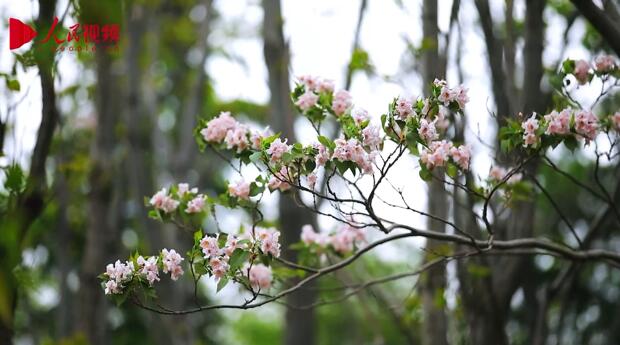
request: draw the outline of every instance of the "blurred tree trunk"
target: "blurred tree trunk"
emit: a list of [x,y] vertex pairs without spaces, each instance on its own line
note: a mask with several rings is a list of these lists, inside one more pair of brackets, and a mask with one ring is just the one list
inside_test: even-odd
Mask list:
[[599,33],[607,43],[613,49],[617,56],[620,56],[620,18],[618,6],[619,4],[617,0],[602,0],[603,8],[600,8],[595,1],[589,0],[571,0],[571,1],[579,11]]
[[[423,344],[432,345],[447,345],[447,333],[448,327],[446,315],[444,309],[444,299],[443,295],[446,285],[446,274],[445,265],[437,265],[422,275],[419,289],[424,309],[423,326],[423,334],[422,338]],[[422,12],[423,26],[423,39],[425,46],[422,57],[423,88],[426,89],[436,78],[441,79],[445,78],[445,65],[441,63],[439,49],[438,7],[438,3],[434,0],[424,0]],[[447,219],[448,211],[447,194],[444,187],[444,173],[437,170],[433,172],[434,178],[429,184],[428,203],[428,212],[440,219]],[[445,223],[429,218],[428,223],[428,228],[434,231],[445,232]],[[442,244],[438,241],[427,239],[426,248],[430,256]]]
[[[119,142],[118,131],[120,108],[121,103],[113,100],[122,100],[122,92],[118,62],[104,44],[97,44],[95,58],[97,82],[95,90],[95,98],[96,126],[93,140],[91,144],[91,169],[89,177],[90,189],[88,206],[90,213],[80,277],[80,289],[78,299],[78,321],[75,329],[82,331],[91,345],[110,344],[107,332],[107,315],[108,305],[97,276],[105,270],[105,266],[116,256],[120,224],[119,206],[122,182],[116,148]],[[121,6],[118,0],[101,3],[81,2],[82,18],[85,22],[105,24],[120,23]]]
[[[461,294],[472,343],[494,345],[509,344],[505,326],[510,310],[510,302],[514,293],[523,284],[529,258],[520,257],[504,257],[500,258],[477,258],[458,261],[458,271]],[[545,4],[543,0],[526,0],[524,61],[522,94],[520,99],[515,95],[511,98],[507,97],[506,88],[514,89],[504,83],[514,79],[510,76],[505,78],[502,51],[511,51],[503,48],[501,40],[495,37],[492,18],[487,0],[476,0],[476,5],[481,19],[492,77],[492,87],[497,108],[497,126],[504,125],[507,117],[515,115],[508,112],[520,111],[529,116],[534,111],[541,113],[546,110],[549,98],[541,89],[540,85],[543,73],[542,57],[544,34],[543,12]],[[515,203],[509,215],[504,219],[495,219],[494,224],[494,238],[503,240],[533,236],[534,205],[533,201],[520,201]],[[471,229],[473,236],[488,235],[487,233],[473,230],[476,226],[476,220],[470,218],[466,211],[455,212],[455,217],[462,228]],[[515,166],[520,157],[516,156],[504,157],[498,146],[496,156],[501,158],[503,164]],[[524,166],[526,174],[536,172],[536,162]],[[506,57],[506,61],[510,63],[514,57]],[[473,201],[469,200],[467,204],[473,206]],[[479,267],[475,271],[471,267]],[[462,196],[459,200],[467,199]]]
[[[14,333],[14,315],[17,307],[19,295],[18,283],[13,272],[14,268],[20,263],[22,251],[28,230],[33,222],[39,217],[45,206],[44,198],[47,191],[46,170],[47,159],[49,154],[53,136],[59,120],[59,113],[57,108],[53,74],[54,52],[49,49],[42,49],[35,54],[35,60],[40,76],[42,99],[42,115],[34,149],[30,161],[30,168],[25,191],[19,196],[14,206],[10,207],[0,220],[0,229],[3,237],[0,243],[0,252],[2,259],[0,263],[0,344],[11,344]],[[47,1],[39,0],[39,17],[36,21],[37,31],[42,32],[47,31],[51,25],[56,6],[56,1]],[[4,141],[4,133],[7,124],[1,123],[1,129],[0,140]]]
[[[270,105],[272,117],[271,124],[276,132],[281,132],[283,137],[295,140],[293,107],[290,100],[289,57],[288,47],[283,37],[283,21],[279,0],[263,0],[264,18],[263,26],[264,44],[264,56],[269,75]],[[300,240],[300,229],[305,224],[315,224],[315,218],[312,213],[299,205],[296,199],[298,195],[281,193],[279,201],[279,219],[282,235],[283,256],[288,260],[296,261],[296,252],[287,248],[292,244]],[[313,309],[301,310],[288,307],[286,311],[286,324],[284,328],[284,345],[311,345],[315,343],[315,318]],[[311,304],[316,297],[311,285],[288,296],[286,301],[292,305],[299,306]]]

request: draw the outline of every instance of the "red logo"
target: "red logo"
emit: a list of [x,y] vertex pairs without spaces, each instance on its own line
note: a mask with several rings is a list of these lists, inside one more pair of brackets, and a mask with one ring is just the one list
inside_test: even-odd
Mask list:
[[[118,45],[120,30],[118,24],[83,24],[77,23],[72,25],[67,29],[59,28],[60,36],[56,31],[59,21],[57,17],[55,17],[48,32],[42,40],[36,40],[35,43],[40,44],[44,44],[51,40],[57,44],[51,48],[56,51],[95,51],[95,43],[104,43],[104,47],[118,49]],[[14,18],[9,18],[10,50],[16,49],[33,40],[38,34],[33,28],[19,20]]]
[[10,47],[11,50],[16,49],[29,42],[37,35],[37,32],[30,27],[19,20],[14,18],[9,18]]

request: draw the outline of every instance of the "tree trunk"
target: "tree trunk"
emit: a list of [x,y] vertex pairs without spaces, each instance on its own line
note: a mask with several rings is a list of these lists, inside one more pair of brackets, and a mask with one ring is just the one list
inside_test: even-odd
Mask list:
[[[446,285],[446,271],[444,265],[437,265],[422,274],[419,289],[424,310],[422,343],[426,345],[447,345],[448,324],[444,308],[444,299],[443,295]],[[428,45],[423,54],[422,59],[423,88],[426,89],[437,78],[441,79],[445,78],[445,68],[440,59],[438,43],[439,33],[438,22],[438,2],[433,0],[424,0],[422,12],[423,20],[423,38]],[[429,184],[428,203],[428,212],[440,219],[447,219],[448,212],[447,195],[443,184],[444,173],[437,170],[433,172],[434,178]],[[445,232],[445,223],[428,218],[428,228],[434,231]],[[427,239],[426,248],[430,254],[442,244],[437,241]]]
[[[271,122],[275,131],[292,140],[295,138],[294,127],[294,116],[290,98],[289,59],[288,48],[284,40],[283,31],[283,21],[279,0],[263,0],[264,18],[263,28],[264,42],[264,55],[269,74],[269,86],[271,94],[270,105],[272,117]],[[283,255],[287,260],[296,261],[296,253],[288,248],[292,244],[300,240],[300,230],[303,225],[315,223],[315,217],[311,212],[297,205],[294,194],[280,194],[279,207],[279,216],[282,235]],[[286,308],[286,324],[284,330],[284,345],[311,345],[315,343],[315,318],[313,309],[303,310],[292,308]],[[316,298],[311,286],[306,287],[288,296],[286,301],[290,304],[296,306],[311,304]]]
[[[458,261],[458,271],[461,294],[472,343],[479,344],[508,344],[509,340],[505,330],[505,326],[510,308],[510,302],[515,291],[521,286],[525,268],[529,259],[521,257],[486,258],[482,257]],[[541,0],[527,0],[526,4],[524,62],[522,99],[517,109],[528,115],[533,111],[544,112],[549,98],[542,91],[540,85],[543,73],[542,56],[544,33],[543,13],[545,2]],[[495,239],[509,239],[529,237],[533,236],[534,203],[529,201],[520,201],[515,203],[508,217],[504,220],[496,219],[493,224]],[[492,36],[492,23],[487,1],[476,0],[483,26],[487,26],[485,33],[492,74],[501,74],[503,67],[495,54],[503,50],[501,46],[497,46],[499,41]],[[503,97],[504,79],[493,75],[492,82],[502,85],[493,85],[494,95],[499,109]],[[476,221],[460,215],[460,226],[465,222],[464,229],[473,229],[476,225]],[[519,156],[503,157],[498,146],[497,155],[507,164],[514,165]],[[535,173],[537,164],[533,162],[524,167],[525,175]],[[498,126],[502,126],[505,122],[503,114],[498,112]],[[475,265],[480,268],[477,273],[468,269]],[[480,237],[481,233],[476,231],[472,235]],[[470,200],[470,206],[474,203]]]
[[95,101],[96,109],[97,123],[91,148],[91,162],[89,204],[90,214],[80,278],[79,304],[77,329],[83,332],[91,345],[108,344],[109,340],[106,333],[107,315],[108,304],[102,290],[97,276],[105,270],[105,266],[117,255],[116,245],[118,240],[120,227],[118,209],[120,179],[116,177],[119,172],[119,168],[114,150],[118,141],[116,130],[118,124],[119,102],[109,101],[121,99],[122,95],[119,85],[119,77],[114,72],[112,55],[105,51],[104,46],[98,45],[95,55],[97,81]]

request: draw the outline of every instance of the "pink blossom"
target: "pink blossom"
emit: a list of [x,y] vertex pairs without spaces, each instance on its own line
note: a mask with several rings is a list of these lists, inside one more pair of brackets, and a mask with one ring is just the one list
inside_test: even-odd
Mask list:
[[271,177],[268,183],[268,188],[271,190],[279,189],[282,192],[290,189],[291,185],[287,182],[290,178],[288,172],[288,168],[284,165],[275,175]]
[[325,146],[319,143],[315,143],[314,146],[318,151],[317,155],[315,157],[315,161],[318,166],[324,166],[330,158],[330,156],[329,152]]
[[354,162],[362,169],[365,174],[373,174],[372,164],[377,154],[373,152],[367,153],[361,145],[358,140],[353,138],[348,140],[341,138],[335,140],[336,147],[334,151],[333,158],[337,159],[343,162],[346,161],[350,161]]
[[144,259],[141,255],[137,259],[137,263],[140,268],[140,273],[145,275],[146,278],[150,285],[152,286],[154,282],[160,280],[158,276],[159,270],[157,264],[157,257],[149,257],[148,259]]
[[184,259],[174,249],[168,250],[165,247],[161,252],[162,256],[163,272],[171,274],[171,279],[175,281],[181,276],[184,272],[181,266],[181,263]]
[[201,212],[204,208],[205,204],[205,199],[204,195],[198,195],[198,196],[188,202],[186,210],[186,213],[197,213]]
[[165,201],[167,197],[167,191],[164,187],[153,196],[150,200],[150,203],[154,208],[159,209],[161,208]]
[[440,141],[435,141],[430,143],[429,148],[422,151],[420,155],[420,161],[426,165],[427,169],[432,169],[436,167],[444,166],[447,161],[449,157],[450,152],[453,145],[451,142],[444,140]]
[[459,105],[459,107],[462,111],[465,107],[465,104],[469,102],[469,98],[467,94],[468,89],[463,86],[464,85],[460,85],[453,90],[456,94],[456,100]]
[[299,77],[298,76],[299,81],[304,85],[306,89],[306,93],[310,91],[313,91],[319,86],[320,82],[320,78],[319,78],[315,76],[307,75],[303,75]]
[[242,199],[247,200],[249,199],[250,189],[250,183],[241,180],[237,182],[235,183],[237,184],[230,184],[228,187],[228,192],[230,196],[235,197]]
[[379,126],[374,125],[369,125],[362,130],[362,139],[363,145],[373,150],[378,150],[382,141],[380,134]]
[[207,123],[207,127],[203,128],[200,132],[204,139],[208,142],[222,142],[226,136],[227,132],[237,126],[237,122],[230,114],[230,112],[223,112],[218,116]]
[[546,132],[547,135],[551,135],[555,134],[560,135],[565,135],[570,133],[570,120],[571,114],[569,109],[565,109],[560,112],[554,111],[544,116],[545,120],[548,122],[548,126]]
[[596,132],[598,128],[598,118],[590,111],[582,110],[575,113],[575,131],[579,134],[583,136],[586,140],[588,142],[596,137]]
[[179,197],[183,197],[186,193],[195,194],[199,191],[198,190],[197,188],[192,188],[190,191],[189,184],[185,183],[179,183],[177,187],[177,194]]
[[332,105],[332,109],[336,116],[340,116],[346,112],[352,105],[352,98],[348,91],[344,90],[340,90],[335,93]]
[[133,276],[134,268],[133,263],[128,261],[124,264],[118,259],[114,264],[108,264],[106,267],[106,275],[112,280],[116,281],[116,283],[120,285],[123,281],[129,280]]
[[250,138],[251,148],[255,150],[261,150],[262,139],[270,135],[270,131],[268,126],[262,131],[257,131],[255,130],[251,132]]
[[285,153],[289,152],[291,147],[290,146],[285,143],[287,143],[287,139],[286,138],[283,142],[280,138],[276,138],[271,144],[267,151],[267,152],[270,156],[270,161],[273,163],[279,161]]
[[119,294],[122,292],[120,284],[113,280],[108,280],[105,284],[105,293],[106,295],[115,294]]
[[301,240],[307,245],[314,244],[318,234],[315,231],[312,225],[308,224],[307,224],[303,226],[302,225],[301,234]]
[[305,93],[301,95],[295,103],[296,107],[297,106],[304,112],[315,106],[317,102],[319,97],[317,95],[310,91],[306,91]]
[[489,176],[490,178],[497,181],[501,181],[504,177],[506,175],[506,171],[504,168],[496,166],[494,166],[490,169]]
[[429,99],[427,98],[423,100],[423,107],[421,111],[421,115],[426,116],[428,116],[430,110],[431,104]]
[[347,253],[353,251],[355,243],[360,243],[365,241],[365,237],[363,231],[360,229],[352,226],[348,224],[344,224],[335,234],[331,236],[331,244],[334,249],[338,252],[343,253]]
[[[438,97],[438,100],[444,104],[444,106],[449,106],[450,102],[455,101],[458,95],[457,91],[454,90],[447,87],[448,86],[443,86]],[[466,93],[465,96],[466,98]]]
[[271,268],[262,264],[258,264],[250,265],[249,264],[244,267],[244,271],[247,272],[250,283],[253,289],[262,289],[262,290],[270,288],[272,279],[272,272]]
[[401,120],[406,120],[409,116],[413,114],[413,109],[412,102],[408,99],[403,97],[399,97],[396,102],[396,109],[398,113],[398,118]]
[[436,86],[445,87],[447,84],[446,80],[435,78],[433,82],[434,85]]
[[449,127],[450,123],[448,119],[449,112],[448,108],[447,108],[443,106],[439,106],[437,116],[434,122],[435,122],[435,127],[440,130],[443,131],[447,129]]
[[435,123],[433,122],[429,122],[429,121],[425,119],[421,119],[420,122],[420,126],[418,130],[418,133],[424,142],[428,143],[438,138],[438,134],[436,130]]
[[450,154],[452,158],[462,170],[468,171],[471,157],[471,151],[469,147],[465,145],[462,145],[457,148],[453,146],[450,150]]
[[539,140],[538,135],[537,137],[536,131],[539,127],[539,122],[536,118],[536,113],[533,113],[531,117],[527,120],[523,122],[521,126],[524,130],[523,138],[525,147],[529,146],[533,146],[537,144]]
[[224,141],[226,144],[227,149],[231,149],[236,148],[237,152],[240,152],[246,149],[250,144],[247,137],[248,132],[246,126],[242,125],[239,125],[227,131]]
[[226,242],[225,247],[224,246],[223,250],[226,256],[231,256],[235,249],[239,248],[238,242],[239,240],[240,239],[233,235],[229,235]]
[[315,90],[316,92],[321,93],[331,93],[334,91],[335,85],[334,87],[334,82],[331,80],[325,79],[321,79],[323,80],[320,80]]
[[176,200],[169,196],[168,197],[167,191],[164,187],[163,189],[156,193],[150,200],[150,204],[156,209],[162,210],[166,213],[170,213],[176,210],[180,203]]
[[581,85],[586,84],[588,81],[588,75],[590,67],[587,61],[583,60],[579,60],[575,62],[575,67],[573,73],[573,74],[577,80]]
[[270,254],[275,257],[280,257],[280,245],[279,240],[280,232],[274,229],[256,228],[256,235],[258,241],[259,239],[261,246],[261,251],[265,254]]
[[201,241],[200,242],[200,246],[205,256],[205,258],[208,258],[218,256],[222,253],[221,249],[219,247],[217,238],[206,235],[205,235]]
[[612,71],[615,67],[615,59],[610,55],[602,55],[597,57],[594,64],[595,66],[596,71],[600,73],[607,73]]
[[307,180],[308,186],[310,189],[314,189],[315,186],[318,178],[316,173],[314,171],[307,176]]
[[353,118],[358,125],[365,121],[370,119],[368,112],[365,109],[357,107],[352,110],[351,114]]
[[218,280],[225,276],[228,271],[230,267],[228,263],[223,259],[219,257],[212,257],[209,261],[209,266],[214,277]]

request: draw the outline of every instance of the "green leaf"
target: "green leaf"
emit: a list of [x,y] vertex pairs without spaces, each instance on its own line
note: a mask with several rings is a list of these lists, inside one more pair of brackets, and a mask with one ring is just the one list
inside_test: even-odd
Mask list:
[[419,174],[420,178],[425,181],[431,181],[432,177],[432,173],[425,167],[423,166],[420,171]]
[[4,185],[6,189],[13,193],[18,193],[22,192],[25,187],[26,182],[24,174],[20,166],[16,164],[12,164],[5,169],[6,180]]
[[227,242],[228,234],[222,232],[222,233],[219,234],[218,239],[218,246],[221,248],[223,248]]
[[194,242],[197,244],[202,240],[203,236],[202,229],[201,231],[200,229],[195,232],[194,231],[193,239],[194,237]]
[[217,291],[215,292],[219,292],[221,290],[228,284],[229,280],[227,277],[222,277],[219,281],[217,285]]
[[573,72],[575,68],[575,61],[570,59],[567,59],[562,63],[563,71],[568,74],[574,73]]
[[199,275],[206,275],[208,272],[207,268],[201,263],[194,265],[194,272]]
[[18,80],[14,79],[6,79],[6,83],[8,88],[13,91],[20,91],[20,84]]
[[231,272],[235,272],[238,268],[242,266],[245,261],[249,258],[250,253],[242,249],[238,248],[234,250],[234,251],[230,258],[229,263]]
[[318,137],[318,141],[327,148],[332,149],[336,146],[335,145],[334,142],[330,140],[326,137],[321,135],[321,136]]
[[252,153],[249,157],[249,160],[252,162],[256,162],[260,160],[262,156],[262,152],[260,151]]
[[451,163],[448,163],[446,168],[446,172],[448,176],[454,179],[455,178],[458,176],[458,170],[457,166]]
[[569,136],[564,140],[564,144],[568,150],[569,149],[573,153],[575,149],[578,148],[579,144],[578,140],[573,136]]

